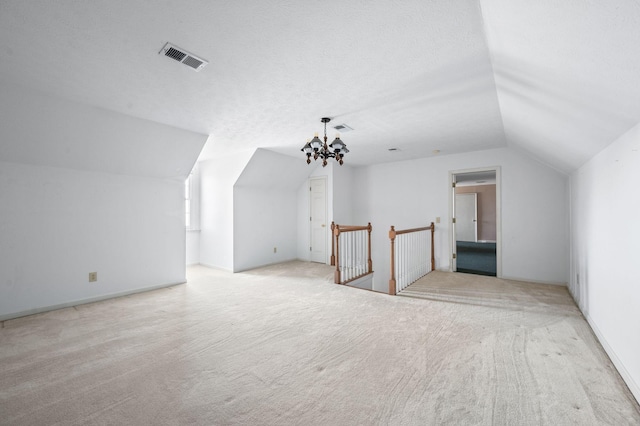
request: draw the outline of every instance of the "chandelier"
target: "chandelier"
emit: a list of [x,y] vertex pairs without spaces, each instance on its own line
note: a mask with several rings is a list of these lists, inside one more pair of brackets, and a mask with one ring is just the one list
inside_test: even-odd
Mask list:
[[325,117],[320,120],[324,125],[324,143],[319,139],[317,131],[312,141],[307,140],[307,142],[301,150],[307,157],[307,164],[311,164],[311,157],[313,156],[314,160],[321,158],[323,167],[327,166],[327,159],[331,158],[335,158],[341,166],[342,165],[344,155],[349,152],[346,146],[340,138],[339,133],[330,145],[327,145],[327,124],[332,119]]

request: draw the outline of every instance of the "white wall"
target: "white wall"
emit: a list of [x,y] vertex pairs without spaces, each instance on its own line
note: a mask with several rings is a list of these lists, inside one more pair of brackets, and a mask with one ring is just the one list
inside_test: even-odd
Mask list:
[[637,267],[638,257],[640,253],[640,200],[638,189],[640,182],[640,123],[571,175],[571,271],[570,290],[587,319],[636,398],[640,400],[640,273]]
[[387,292],[389,276],[389,250],[388,230],[392,224],[398,229],[426,226],[440,216],[443,222],[436,224],[435,241],[436,269],[450,270],[450,193],[449,172],[475,168],[500,166],[502,173],[502,277],[507,278],[552,283],[566,283],[568,279],[568,236],[567,177],[510,147],[464,154],[434,157],[358,168],[354,170],[354,219],[358,224],[372,222],[372,257],[375,274],[374,289]]
[[254,152],[250,151],[206,161],[199,162],[200,176],[200,230],[200,245],[199,256],[201,264],[231,271],[233,270],[233,233],[234,225],[233,186]]
[[353,225],[353,196],[355,189],[353,186],[353,168],[347,165],[338,165],[333,163],[333,214],[331,220],[339,224]]
[[[201,180],[200,263],[232,271],[238,271],[297,258],[297,222],[298,200],[297,192],[308,171],[307,165],[295,158],[275,153],[264,148],[253,151],[206,161],[199,163]],[[273,253],[274,246],[278,252]]]
[[[298,193],[311,167],[300,159],[280,154],[264,149],[257,149],[234,184],[234,271],[240,271],[264,265],[296,259],[298,252]],[[272,252],[275,246],[278,252]]]
[[[193,166],[206,139],[204,135],[59,98],[27,88],[0,83],[0,265],[0,317],[10,317],[180,282],[185,280],[184,180]],[[88,272],[98,272],[98,283],[88,283]]]
[[271,189],[248,187],[235,187],[234,195],[234,272],[241,271],[265,265],[296,259],[297,251],[296,239],[297,235],[296,223],[297,215],[297,190],[279,188]]
[[185,261],[186,265],[195,265],[200,263],[200,231],[186,230],[186,250]]
[[[0,162],[0,319],[45,310],[52,307],[181,282],[185,280],[184,188],[182,179],[173,180],[139,177]],[[98,272],[98,282],[88,283],[88,272]]]

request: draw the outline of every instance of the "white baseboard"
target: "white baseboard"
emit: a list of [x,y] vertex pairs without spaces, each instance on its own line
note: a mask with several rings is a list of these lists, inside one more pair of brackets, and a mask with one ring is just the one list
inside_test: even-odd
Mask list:
[[266,263],[253,266],[244,267],[241,269],[235,270],[232,272],[236,273],[243,272],[251,270],[278,264],[285,263],[293,261],[298,260],[297,258],[290,258],[288,259],[284,259],[273,262]]
[[232,270],[221,266],[200,262],[199,265],[214,269],[221,270],[226,272],[233,273],[233,271]]
[[186,282],[177,282],[173,283],[169,283],[120,292],[103,295],[90,298],[76,300],[60,304],[45,306],[17,312],[0,315],[0,321],[5,321],[17,318],[51,311],[100,301],[149,291],[160,289],[177,285],[183,284]]
[[600,343],[625,382],[627,386],[637,401],[640,403],[640,388],[628,371],[623,363],[612,348],[608,343],[604,336],[589,315],[585,315],[586,319]]
[[538,284],[554,285],[557,286],[562,286],[567,287],[567,283],[565,282],[559,282],[540,280],[529,279],[525,278],[515,277],[505,276],[503,275],[497,278],[514,281],[533,283]]

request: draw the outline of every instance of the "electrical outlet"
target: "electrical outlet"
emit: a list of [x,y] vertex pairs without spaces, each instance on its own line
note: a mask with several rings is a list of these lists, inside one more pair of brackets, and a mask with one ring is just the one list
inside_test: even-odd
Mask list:
[[277,247],[274,247],[273,249],[273,253],[277,253]]
[[89,275],[89,282],[97,282],[97,272],[90,272]]
[[436,223],[440,223],[440,217],[436,217]]

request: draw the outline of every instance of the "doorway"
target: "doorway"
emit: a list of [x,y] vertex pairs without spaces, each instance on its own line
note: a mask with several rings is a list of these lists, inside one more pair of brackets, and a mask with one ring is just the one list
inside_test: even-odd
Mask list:
[[491,276],[501,276],[500,223],[500,169],[496,168],[451,172],[452,192],[451,200],[452,212],[452,271]]
[[314,262],[327,263],[327,212],[326,177],[310,178],[310,260]]

